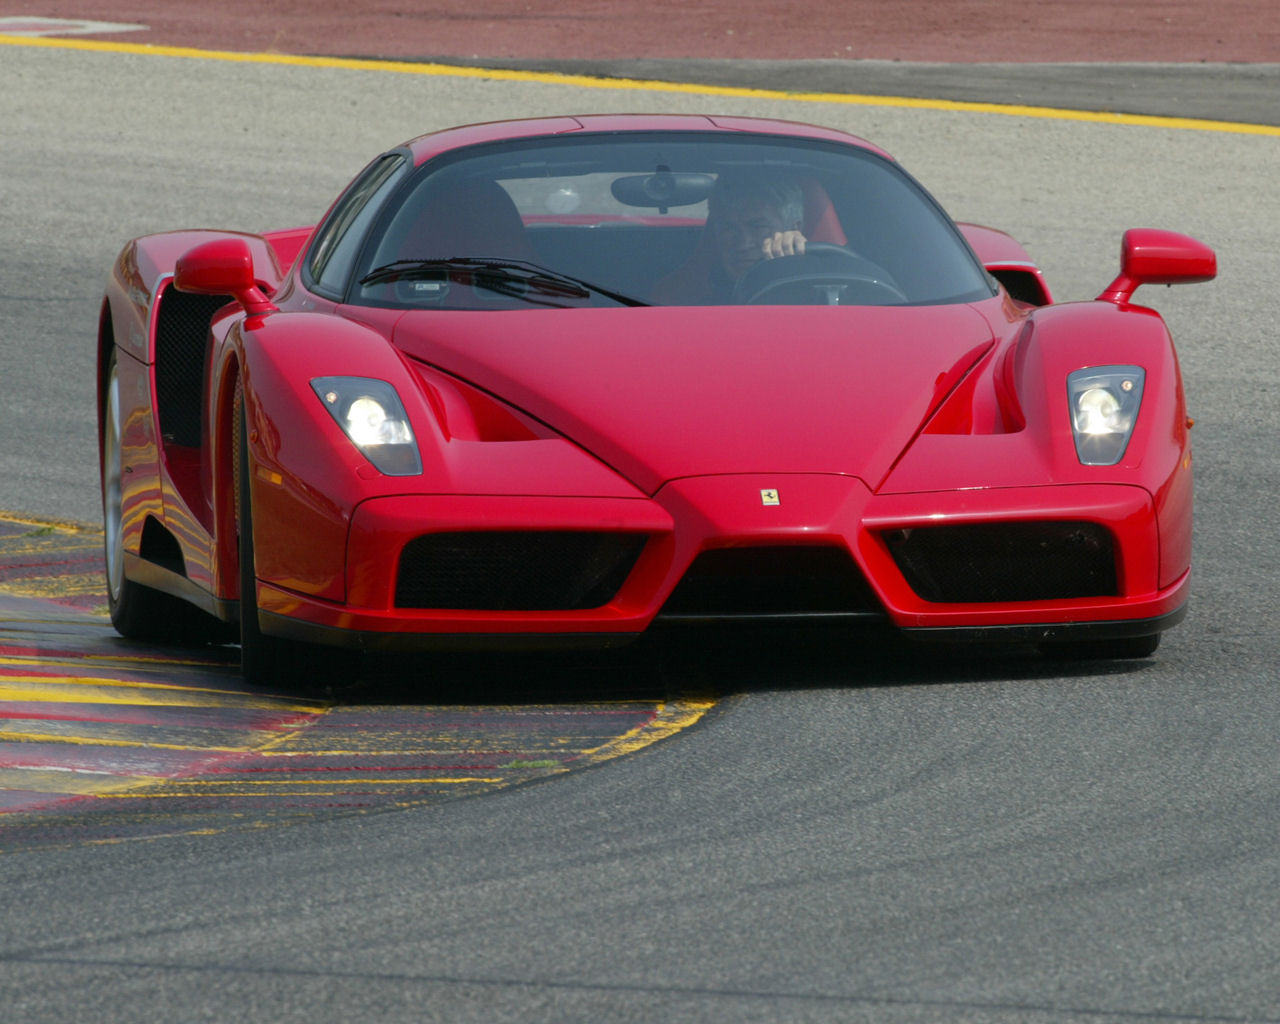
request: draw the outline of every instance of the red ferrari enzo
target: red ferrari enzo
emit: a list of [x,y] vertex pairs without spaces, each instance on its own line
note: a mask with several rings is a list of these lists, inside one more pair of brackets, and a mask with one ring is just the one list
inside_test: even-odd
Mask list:
[[1191,553],[1192,487],[1187,415],[1175,350],[1161,317],[1131,300],[1140,284],[1208,281],[1216,272],[1214,251],[1187,236],[1144,228],[1125,233],[1118,274],[1095,300],[1057,305],[1025,250],[1001,231],[957,223],[883,150],[834,129],[737,117],[606,115],[484,124],[431,133],[376,157],[315,226],[253,236],[229,231],[179,231],[132,240],[115,263],[101,314],[97,363],[107,575],[113,626],[129,638],[239,636],[245,674],[268,679],[306,644],[370,650],[620,643],[662,622],[877,620],[915,635],[1015,641],[1109,656],[1147,656],[1185,610]]

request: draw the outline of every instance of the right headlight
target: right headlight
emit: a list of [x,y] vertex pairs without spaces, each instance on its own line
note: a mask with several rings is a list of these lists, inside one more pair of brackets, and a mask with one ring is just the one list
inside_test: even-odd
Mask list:
[[378,470],[389,476],[417,475],[423,471],[417,445],[404,408],[394,388],[388,383],[377,379],[350,377],[324,377],[311,380],[314,391],[350,439]]
[[1068,378],[1068,396],[1076,451],[1081,464],[1105,466],[1117,464],[1123,456],[1137,419],[1141,402],[1145,375],[1142,368],[1134,366],[1086,367],[1071,373]]

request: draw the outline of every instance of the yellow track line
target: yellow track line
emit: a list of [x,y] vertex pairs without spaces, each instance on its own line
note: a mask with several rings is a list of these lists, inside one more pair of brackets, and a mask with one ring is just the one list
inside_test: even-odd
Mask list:
[[598,747],[587,751],[566,767],[586,766],[635,752],[694,725],[716,703],[714,699],[703,697],[688,697],[661,703],[654,718],[613,739]]
[[753,88],[501,69],[465,67],[434,63],[222,51],[101,41],[20,37],[0,34],[0,45],[21,46],[244,63],[385,72],[403,74],[572,86],[587,89],[681,93],[693,95],[776,100],[792,102],[977,113],[1117,125],[1280,137],[1280,126],[1201,119],[1072,110],[1037,106],[821,92],[798,92]]
[[[313,750],[305,749],[289,751],[264,750],[257,753],[264,759],[280,759],[303,758],[315,760],[346,758],[385,758],[411,755],[419,758],[435,756],[455,756],[461,753],[472,754],[476,757],[506,753],[513,745],[509,742],[495,743],[482,746],[478,744],[470,745],[463,751],[458,751],[457,746],[449,747],[442,742],[437,746],[420,746],[407,750],[403,748],[373,749],[323,749]],[[547,755],[562,753],[564,748],[554,747],[544,751]],[[470,741],[460,739],[459,743]]]
[[[139,741],[83,736],[72,736],[19,731],[0,731],[0,742],[30,743],[90,747],[104,747],[130,749],[202,752],[213,754],[231,754],[256,752],[256,748],[252,745],[230,746],[189,745],[147,741]],[[264,729],[248,731],[251,736],[254,732],[274,736],[274,731]]]
[[18,581],[6,582],[2,588],[3,592],[18,597],[53,600],[85,596],[95,596],[101,593],[103,585],[101,573],[91,574],[65,574],[41,576],[27,576]]
[[15,656],[11,655],[0,656],[0,666],[46,667],[54,665],[69,666],[91,666],[101,664],[114,668],[134,666],[142,670],[158,667],[178,666],[183,667],[215,668],[226,664],[225,660],[197,657],[188,658],[165,655],[150,655],[139,653],[124,655],[107,655],[97,653],[59,657],[47,657],[32,655]]
[[[101,536],[101,528],[72,520],[41,516],[37,518],[10,512],[0,512],[0,517],[5,521],[30,526],[41,532],[50,531],[60,531],[72,533],[95,533]],[[0,34],[0,45],[6,45],[21,38]]]
[[[130,683],[120,683],[108,680],[35,677],[28,679],[7,679],[0,676],[0,702],[114,705],[159,707],[191,707],[278,711],[299,714],[320,714],[328,709],[323,706],[289,704],[279,700],[228,693]],[[153,693],[142,693],[137,691],[151,688]]]
[[[42,673],[31,675],[0,671],[0,694],[6,684],[29,684],[42,691],[51,685],[118,688],[122,690],[169,691],[181,694],[203,694],[226,698],[228,704],[240,705],[246,701],[260,702],[269,707],[302,712],[317,712],[327,710],[330,705],[323,701],[299,701],[291,703],[279,698],[255,695],[242,690],[200,686],[178,683],[162,683],[88,675],[55,675]],[[36,662],[22,667],[34,668],[40,665]]]
[[[413,786],[431,786],[471,784],[496,785],[515,781],[504,777],[435,777],[398,779],[378,778],[347,779],[257,780],[234,779],[223,781],[193,780],[156,780],[157,789],[138,792],[103,792],[93,794],[100,799],[128,799],[155,800],[180,798],[189,799],[205,795],[222,799],[238,797],[257,797],[279,795],[283,792],[305,793],[311,796],[349,795],[351,790],[335,789],[329,791],[322,787],[359,786],[367,790],[380,790]],[[265,787],[279,787],[277,792],[263,792]],[[239,791],[234,787],[261,787]]]
[[[120,787],[139,788],[161,785],[167,781],[164,777],[144,776],[128,776],[117,774],[78,771],[67,769],[34,768],[30,769],[0,769],[0,790],[21,791],[68,797],[119,795]],[[116,791],[108,793],[103,790]]]

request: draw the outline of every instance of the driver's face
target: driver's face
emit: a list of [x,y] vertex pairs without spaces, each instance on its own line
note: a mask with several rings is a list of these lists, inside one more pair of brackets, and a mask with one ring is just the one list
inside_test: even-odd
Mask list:
[[715,239],[719,255],[725,270],[731,280],[736,281],[753,265],[764,257],[764,241],[791,227],[784,223],[777,209],[766,200],[747,197],[739,201],[727,203],[715,211]]

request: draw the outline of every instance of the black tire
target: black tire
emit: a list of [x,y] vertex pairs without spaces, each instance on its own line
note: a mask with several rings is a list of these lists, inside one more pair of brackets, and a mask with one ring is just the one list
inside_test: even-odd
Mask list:
[[1150,657],[1158,649],[1162,634],[1157,633],[1144,636],[1085,641],[1059,641],[1042,643],[1038,647],[1044,656],[1057,660],[1132,660]]
[[254,686],[300,690],[328,689],[351,686],[359,676],[363,661],[359,652],[316,646],[266,634],[261,629],[256,594],[255,550],[247,421],[242,388],[238,384],[234,398],[233,421],[236,431],[232,442],[237,462],[235,496],[239,570],[241,671],[245,679]]
[[242,388],[238,385],[235,395],[234,421],[237,432],[232,442],[237,462],[235,495],[238,550],[239,604],[241,671],[246,680],[256,685],[279,685],[292,670],[295,659],[290,657],[292,645],[281,639],[263,633],[260,627],[256,597],[256,575],[247,427]]
[[108,363],[103,395],[103,424],[101,482],[103,507],[105,578],[110,619],[117,632],[128,639],[186,644],[201,644],[221,639],[223,624],[185,601],[128,579],[124,571],[123,481],[124,476],[120,389],[116,354],[113,350]]

